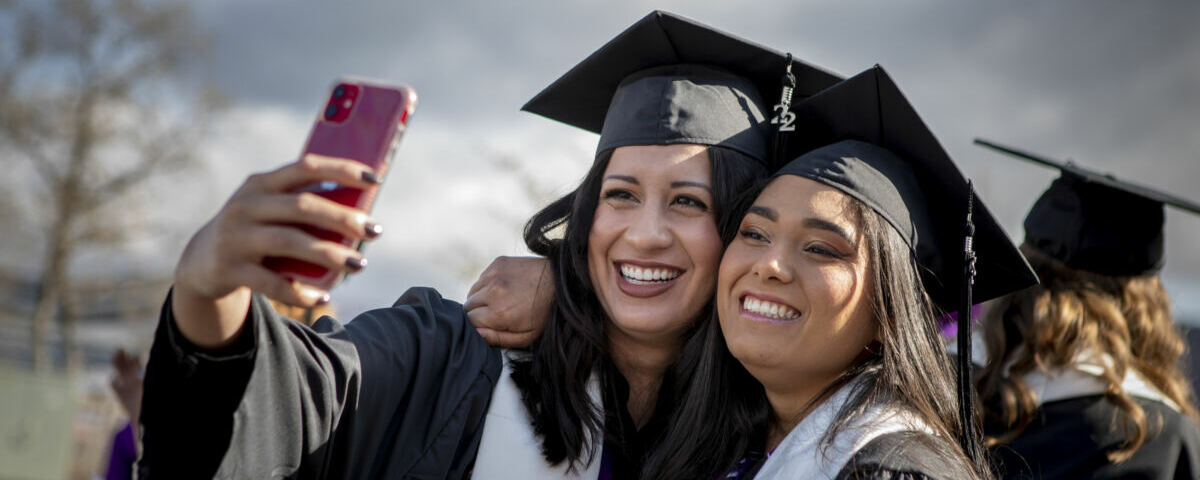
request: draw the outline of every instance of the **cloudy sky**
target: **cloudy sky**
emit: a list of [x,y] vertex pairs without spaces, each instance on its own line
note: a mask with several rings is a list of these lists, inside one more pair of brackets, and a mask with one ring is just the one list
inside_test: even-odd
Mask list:
[[[410,84],[418,90],[421,101],[374,214],[388,230],[367,252],[372,266],[334,292],[343,317],[389,302],[410,285],[434,285],[453,298],[463,298],[473,274],[496,254],[521,254],[520,224],[541,203],[575,185],[589,164],[596,137],[518,110],[523,102],[620,31],[657,7],[767,45],[848,77],[878,62],[890,72],[1013,238],[1020,238],[1023,214],[1056,174],[976,147],[970,141],[978,136],[1076,162],[1200,201],[1200,47],[1200,3],[1116,1],[1000,2],[905,1],[809,2],[799,1],[717,2],[409,1],[309,2],[214,0],[192,3],[198,26],[211,38],[207,55],[194,61],[192,75],[217,82],[233,102],[207,144],[211,193],[190,213],[197,227],[248,174],[294,159],[329,86],[338,75],[351,74]],[[1168,265],[1164,274],[1181,313],[1200,320],[1200,217],[1168,211]]]

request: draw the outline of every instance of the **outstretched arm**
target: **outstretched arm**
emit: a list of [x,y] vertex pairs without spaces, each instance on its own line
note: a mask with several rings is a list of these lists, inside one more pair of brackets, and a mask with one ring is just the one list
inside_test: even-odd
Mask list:
[[326,298],[327,292],[293,282],[261,266],[264,257],[291,257],[335,269],[355,270],[363,264],[357,251],[312,236],[296,225],[315,226],[357,239],[369,239],[372,228],[364,213],[294,189],[320,180],[366,188],[371,186],[369,171],[357,162],[312,156],[272,172],[251,176],[214,218],[193,237],[178,264],[172,293],[165,302],[147,367],[141,417],[142,455],[137,466],[141,476],[152,478],[288,478],[462,477],[473,458],[482,422],[501,365],[498,351],[487,346],[466,320],[462,306],[425,289],[411,289],[395,306],[365,313],[345,326],[326,316],[309,327],[277,315],[262,294],[296,306],[312,306]]

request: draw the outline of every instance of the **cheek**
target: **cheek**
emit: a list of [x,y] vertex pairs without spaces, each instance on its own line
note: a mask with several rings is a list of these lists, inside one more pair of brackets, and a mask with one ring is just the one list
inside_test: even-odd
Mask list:
[[844,350],[843,354],[851,359],[858,354],[862,347],[875,338],[877,326],[873,318],[873,300],[863,276],[853,269],[835,268],[824,272],[824,291],[820,294],[826,298],[825,305],[831,310],[821,317],[830,319],[827,329],[827,337],[837,339],[835,350]]
[[[714,224],[710,220],[702,223],[707,225],[698,226],[694,232],[680,232],[684,235],[695,235],[681,237],[687,242],[686,247],[693,263],[694,277],[692,283],[695,287],[695,295],[707,299],[719,293],[716,289],[718,285],[718,269],[720,265],[724,247]],[[692,302],[701,305],[708,302],[704,300],[696,299]]]
[[717,277],[716,298],[719,318],[723,327],[737,315],[740,307],[733,295],[734,287],[738,280],[748,274],[752,263],[754,259],[752,254],[735,240],[725,251],[723,256],[720,260],[719,269]]
[[596,275],[607,261],[607,253],[615,237],[614,213],[609,211],[601,204],[596,210],[588,236],[587,253],[589,272],[595,286],[596,283]]
[[718,272],[718,294],[722,297],[726,297],[732,293],[733,285],[739,277],[748,271],[747,260],[748,255],[744,247],[735,240],[724,252],[724,254],[720,260]]
[[685,244],[695,268],[706,277],[711,279],[715,276],[722,257],[723,245],[715,225],[711,219],[691,223],[679,233],[679,237]]
[[857,308],[855,303],[860,300],[864,293],[861,283],[861,279],[851,267],[843,265],[831,265],[821,267],[813,270],[814,281],[810,285],[817,286],[814,296],[821,297],[825,301],[813,306],[820,307],[821,303],[835,310],[843,312]]

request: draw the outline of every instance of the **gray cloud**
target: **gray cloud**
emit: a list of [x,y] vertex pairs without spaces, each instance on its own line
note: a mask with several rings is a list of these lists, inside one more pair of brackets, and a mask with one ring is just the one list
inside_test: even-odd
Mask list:
[[[1191,25],[1200,17],[1200,3],[1186,1],[1145,3],[1114,0],[1046,2],[755,2],[751,4],[666,2],[660,6],[782,50],[847,75],[878,63],[885,65],[968,176],[973,177],[996,215],[1015,237],[1026,209],[1056,174],[976,148],[970,139],[982,136],[1060,158],[1071,157],[1084,164],[1200,201],[1200,130],[1200,30]],[[422,93],[418,125],[461,132],[467,149],[498,144],[494,131],[543,130],[545,121],[516,111],[524,101],[588,53],[654,7],[631,3],[569,2],[344,2],[338,5],[224,1],[193,4],[202,28],[212,35],[212,49],[202,68],[230,92],[238,106],[283,108],[303,117],[314,115],[323,90],[338,74],[351,73],[410,82]],[[1189,239],[1200,238],[1200,217],[1168,213],[1168,246],[1171,262],[1164,274],[1178,286],[1172,292],[1200,297],[1200,253]],[[451,158],[438,166],[459,171],[478,169],[480,158]],[[538,143],[510,147],[537,159]],[[430,143],[422,151],[437,151],[439,144]]]

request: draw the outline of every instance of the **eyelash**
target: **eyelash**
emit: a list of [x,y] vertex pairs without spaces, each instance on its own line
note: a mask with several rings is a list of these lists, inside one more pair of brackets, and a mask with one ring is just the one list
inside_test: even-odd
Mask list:
[[[709,211],[708,205],[696,197],[689,195],[679,195],[671,202],[685,207],[698,209],[705,212]],[[617,188],[605,191],[600,196],[605,200],[622,200],[627,201],[636,199],[635,195],[631,192],[624,189]]]
[[691,207],[699,209],[703,211],[708,211],[709,209],[707,204],[695,197],[688,195],[681,195],[676,197],[673,203],[681,204],[687,207]]
[[805,248],[805,251],[833,258],[844,258],[847,256],[833,249],[820,244],[811,244]]
[[739,233],[740,236],[749,240],[754,241],[760,242],[764,242],[764,243],[768,241],[765,235],[764,235],[755,228],[743,228]]
[[603,192],[602,197],[604,199],[609,199],[630,200],[635,198],[631,192],[627,190],[621,189],[611,189]]
[[[818,243],[812,243],[805,247],[803,251],[831,258],[842,259],[848,256],[834,249]],[[754,242],[765,243],[769,242],[766,236],[755,228],[744,228],[739,231],[739,236]]]

